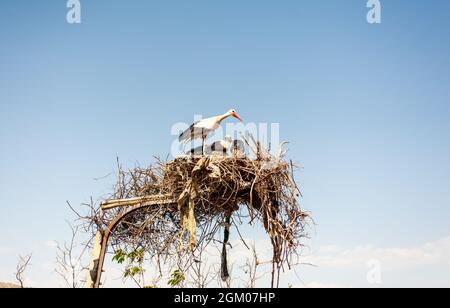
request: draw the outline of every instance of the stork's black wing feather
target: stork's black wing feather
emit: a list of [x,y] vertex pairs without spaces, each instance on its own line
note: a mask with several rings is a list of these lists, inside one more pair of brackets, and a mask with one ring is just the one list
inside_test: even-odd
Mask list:
[[204,129],[196,127],[194,126],[196,125],[200,122],[198,121],[194,123],[190,126],[190,127],[179,135],[179,141],[181,142],[189,140],[195,139],[195,137],[202,134],[204,130]]
[[192,149],[187,153],[185,154],[196,155],[200,155],[204,154],[203,152],[203,148],[204,147],[200,146]]
[[210,147],[212,152],[225,152],[223,153],[227,152],[227,149],[222,145],[220,141],[216,141],[218,142],[214,142]]

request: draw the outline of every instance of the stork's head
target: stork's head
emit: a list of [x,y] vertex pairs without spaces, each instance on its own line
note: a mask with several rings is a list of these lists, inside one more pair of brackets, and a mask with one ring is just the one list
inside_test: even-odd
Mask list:
[[230,109],[227,113],[228,116],[230,116],[234,117],[242,122],[243,122],[243,120],[237,113],[235,109]]

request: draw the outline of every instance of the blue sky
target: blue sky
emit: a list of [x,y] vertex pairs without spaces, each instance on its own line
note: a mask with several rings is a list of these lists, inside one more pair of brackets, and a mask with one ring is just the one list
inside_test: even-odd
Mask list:
[[[53,258],[54,252],[40,247],[50,240],[63,241],[67,236],[66,219],[72,219],[64,201],[77,204],[106,195],[115,179],[93,180],[114,171],[116,155],[127,166],[150,163],[153,155],[167,157],[173,138],[169,132],[174,122],[191,121],[194,114],[215,115],[234,107],[248,122],[280,122],[282,139],[291,141],[289,156],[305,168],[296,175],[304,194],[302,206],[311,212],[317,224],[310,247],[319,254],[321,247],[339,246],[349,252],[363,245],[384,248],[413,249],[431,243],[448,246],[450,210],[450,3],[444,0],[422,1],[382,1],[382,25],[369,25],[366,20],[366,1],[272,1],[266,0],[196,1],[120,1],[82,0],[82,24],[73,26],[66,22],[66,1],[39,1],[8,0],[0,2],[0,235],[0,253],[5,261],[0,268],[0,280],[10,280],[18,253],[35,252],[37,260]],[[386,286],[432,284],[450,286],[450,265],[437,263],[427,266],[419,262],[403,270],[402,278],[387,271]],[[305,269],[305,282],[362,286],[364,269],[324,268]],[[43,270],[32,279],[38,281],[46,277]]]

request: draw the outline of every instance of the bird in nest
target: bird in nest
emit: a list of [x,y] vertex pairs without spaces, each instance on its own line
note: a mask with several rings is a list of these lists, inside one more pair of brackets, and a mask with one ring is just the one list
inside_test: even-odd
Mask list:
[[182,132],[179,136],[179,141],[186,143],[192,141],[196,139],[202,139],[202,154],[205,154],[205,142],[208,136],[209,135],[220,127],[221,123],[226,119],[230,117],[233,117],[243,122],[243,120],[238,114],[235,109],[230,109],[229,111],[221,115],[204,119],[197,122],[193,124],[186,130]]
[[203,145],[190,150],[188,154],[193,155],[219,155],[226,156],[228,151],[232,148],[233,144],[233,140],[231,136],[227,136],[222,140],[220,140],[213,143],[209,145],[203,146]]

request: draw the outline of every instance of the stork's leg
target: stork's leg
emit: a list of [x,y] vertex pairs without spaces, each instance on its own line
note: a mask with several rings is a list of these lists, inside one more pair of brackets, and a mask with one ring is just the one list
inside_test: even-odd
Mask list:
[[204,157],[205,153],[205,138],[203,135],[202,140],[202,154]]
[[205,154],[205,142],[206,136],[205,131],[202,127],[202,137],[201,135],[202,139],[202,156],[206,155]]

